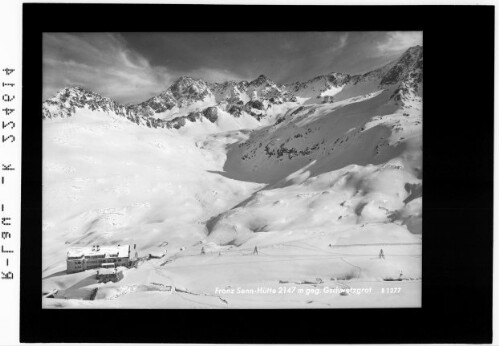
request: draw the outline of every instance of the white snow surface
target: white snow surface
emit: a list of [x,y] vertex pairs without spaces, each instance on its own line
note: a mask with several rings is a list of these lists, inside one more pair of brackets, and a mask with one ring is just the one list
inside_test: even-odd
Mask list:
[[67,257],[78,258],[84,256],[105,255],[106,258],[113,257],[128,257],[129,252],[130,248],[130,245],[123,245],[119,244],[116,246],[109,246],[89,247],[77,247],[69,248],[67,252]]
[[[422,101],[418,92],[397,103],[391,98],[396,86],[381,88],[370,80],[338,88],[331,86],[321,94],[335,97],[335,102],[326,104],[307,98],[322,85],[320,80],[297,94],[298,101],[269,106],[266,117],[259,121],[245,112],[238,118],[220,109],[215,123],[206,120],[189,123],[178,130],[138,125],[116,114],[80,109],[72,117],[45,119],[43,127],[43,292],[98,289],[94,300],[43,298],[44,308],[290,308],[421,307],[422,129]],[[136,244],[140,259],[137,268],[123,269],[124,279],[118,282],[98,283],[95,270],[65,274],[67,248],[95,245]],[[235,87],[215,98],[240,97],[240,91]],[[149,253],[166,253],[165,257],[146,259]],[[266,91],[258,87],[251,87],[257,94]]]

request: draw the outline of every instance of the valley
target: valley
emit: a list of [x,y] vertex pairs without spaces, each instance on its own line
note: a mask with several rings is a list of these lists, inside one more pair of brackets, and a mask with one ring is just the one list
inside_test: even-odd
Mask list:
[[[388,65],[361,75],[330,73],[305,82],[279,85],[262,75],[250,82],[211,83],[188,77],[179,78],[172,86],[155,97],[136,105],[123,105],[79,87],[67,87],[43,104],[43,241],[42,292],[97,289],[93,300],[43,298],[43,308],[323,308],[421,307],[422,246],[422,47],[416,45]],[[98,283],[95,269],[73,274],[65,274],[67,248],[95,245],[135,244],[142,259],[135,268],[123,268],[124,278],[119,282]],[[163,287],[174,287],[173,292],[166,292]],[[165,254],[158,259],[148,254]]]

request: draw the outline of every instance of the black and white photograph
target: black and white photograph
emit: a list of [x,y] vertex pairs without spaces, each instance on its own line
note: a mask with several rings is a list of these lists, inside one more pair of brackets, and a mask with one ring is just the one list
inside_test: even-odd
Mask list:
[[422,307],[423,105],[423,31],[271,31],[228,32],[43,32],[43,55],[42,268],[42,308],[47,309],[278,309],[415,308]]
[[57,3],[1,0],[0,13],[8,13],[0,22],[0,290],[0,343],[71,343],[252,345],[265,344],[377,344],[492,343],[498,307],[493,305],[493,282],[494,216],[494,133],[495,54],[495,7],[481,0],[479,5],[438,5],[422,0],[421,4],[394,4],[285,1],[171,0],[95,3],[86,0]]

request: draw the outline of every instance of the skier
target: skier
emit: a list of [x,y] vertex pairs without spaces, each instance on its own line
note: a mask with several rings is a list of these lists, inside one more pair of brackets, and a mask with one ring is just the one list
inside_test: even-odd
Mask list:
[[258,250],[256,245],[254,248],[253,254],[259,255],[258,254]]
[[384,253],[382,249],[381,248],[379,255],[379,259],[385,259]]

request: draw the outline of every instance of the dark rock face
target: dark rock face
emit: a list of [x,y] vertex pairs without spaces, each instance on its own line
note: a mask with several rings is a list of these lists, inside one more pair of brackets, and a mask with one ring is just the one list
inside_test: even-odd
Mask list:
[[206,82],[196,79],[189,77],[181,77],[175,81],[169,89],[171,91],[172,95],[177,101],[181,99],[194,100],[202,100],[211,93]]
[[213,123],[218,119],[218,111],[217,107],[208,107],[203,111],[203,115],[209,120]]
[[[275,142],[271,142],[265,145],[264,150],[265,154],[269,157],[275,157],[279,158],[286,155],[288,159],[292,159],[293,157],[302,156],[307,156],[318,150],[323,142],[315,144],[309,147],[307,146],[305,149],[299,150],[293,147],[289,148],[285,146],[285,143],[281,143],[278,147]],[[300,135],[301,138],[304,135]]]
[[170,128],[179,129],[183,127],[187,124],[187,121],[192,122],[202,121],[203,117],[207,119],[213,123],[218,119],[218,111],[217,107],[207,107],[204,111],[200,112],[192,112],[185,116],[177,117],[171,120],[166,121],[157,119],[153,119],[156,121],[152,125],[152,127],[165,127]]
[[167,127],[170,128],[180,129],[181,127],[185,126],[186,122],[185,117],[179,117],[172,120],[167,123]]
[[240,117],[243,111],[243,107],[240,105],[232,105],[228,108],[227,112],[231,114],[232,115],[237,118]]
[[287,117],[284,116],[280,117],[276,120],[275,125],[277,125],[281,123],[285,120],[287,119],[285,118]]
[[401,77],[401,76],[404,71],[403,67],[399,65],[397,65],[390,69],[389,71],[383,78],[381,81],[381,84],[388,85],[396,83]]
[[283,102],[282,98],[278,97],[271,97],[268,101],[273,104],[282,104]]
[[403,101],[402,102],[411,100],[416,95],[420,95],[423,79],[423,72],[422,68],[423,64],[423,48],[419,46],[411,48],[405,52],[394,67],[393,71],[389,71],[382,82],[389,78],[389,81],[393,83],[395,80],[399,83],[397,88],[391,96],[391,99],[397,102]]
[[347,74],[339,73],[332,73],[326,76],[326,81],[330,84],[336,86],[343,85],[349,82],[352,78],[352,76]]
[[391,85],[399,82],[407,78],[410,74],[418,71],[422,72],[423,56],[423,48],[419,46],[411,48],[407,50],[395,64],[382,78],[379,85]]
[[[259,121],[265,116],[265,113],[263,113],[265,107],[262,101],[255,99],[257,100],[252,100],[246,103],[243,110]],[[261,111],[263,112],[261,112],[257,112],[254,110]]]
[[155,113],[158,113],[164,112],[168,110],[169,110],[175,106],[174,102],[167,102],[169,101],[164,102],[160,102],[157,100],[153,100],[149,105],[153,111],[154,109]]
[[187,119],[192,122],[196,122],[196,121],[201,119],[202,115],[202,113],[200,112],[192,112],[187,115]]
[[244,106],[248,109],[250,109],[252,108],[260,110],[264,110],[264,104],[259,100],[251,100]]
[[262,74],[257,78],[251,82],[250,81],[250,85],[259,86],[260,86],[269,82],[270,81],[266,76]]
[[266,116],[265,115],[264,113],[258,113],[250,112],[250,115],[255,118],[259,121]]
[[323,99],[322,103],[324,104],[325,103],[333,103],[334,101],[334,97],[332,96],[324,96]]

